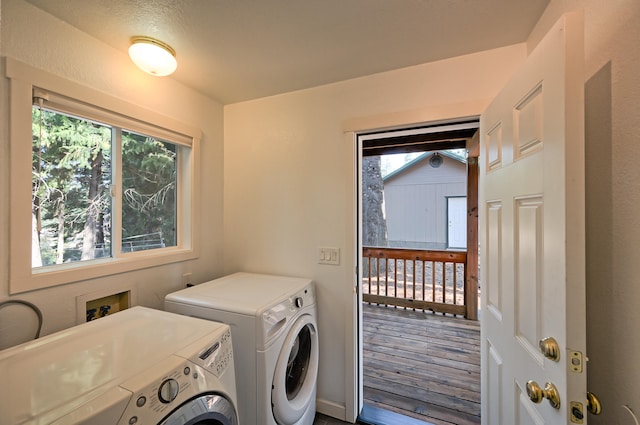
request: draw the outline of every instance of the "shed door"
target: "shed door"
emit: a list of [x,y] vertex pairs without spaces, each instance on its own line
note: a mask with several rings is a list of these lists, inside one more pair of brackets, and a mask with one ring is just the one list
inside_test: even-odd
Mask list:
[[[482,316],[482,423],[487,425],[540,424],[570,424],[573,407],[585,410],[586,390],[584,175],[583,41],[582,16],[577,13],[565,15],[552,29],[530,55],[524,65],[488,108],[481,118],[481,156],[480,193]],[[559,348],[557,360],[546,357],[539,346],[544,338],[554,338]],[[551,385],[557,389],[557,406],[548,399],[555,399]],[[544,389],[548,382],[549,391],[539,391],[534,382]],[[539,404],[531,400],[540,397]]]
[[467,197],[447,197],[447,247],[457,249],[465,249],[467,240]]

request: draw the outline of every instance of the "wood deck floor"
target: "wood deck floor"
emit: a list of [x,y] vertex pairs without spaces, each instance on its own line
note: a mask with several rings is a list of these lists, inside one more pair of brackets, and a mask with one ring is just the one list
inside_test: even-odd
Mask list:
[[419,419],[437,425],[467,425],[480,423],[480,325],[478,321],[396,308],[364,304],[363,313],[364,361],[364,399],[367,404]]

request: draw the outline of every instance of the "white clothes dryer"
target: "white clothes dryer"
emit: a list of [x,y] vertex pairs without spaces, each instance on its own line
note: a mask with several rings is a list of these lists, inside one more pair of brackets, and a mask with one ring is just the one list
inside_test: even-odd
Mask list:
[[0,423],[34,425],[194,425],[198,424],[238,425],[236,390],[233,353],[230,328],[226,325],[141,307],[135,307],[62,331],[0,352],[0,374],[4,382],[0,389]]
[[318,341],[315,298],[312,281],[308,279],[245,273],[237,273],[169,294],[165,299],[165,309],[172,312],[222,322],[230,325],[233,338],[238,396],[238,410],[244,425],[312,425],[315,417],[319,348]]

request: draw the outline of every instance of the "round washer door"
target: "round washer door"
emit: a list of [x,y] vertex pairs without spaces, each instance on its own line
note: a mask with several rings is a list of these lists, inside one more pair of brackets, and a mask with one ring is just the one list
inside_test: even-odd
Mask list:
[[315,391],[317,378],[319,350],[318,345],[318,338],[315,318],[308,313],[298,318],[291,327],[285,339],[277,360],[273,380],[272,394],[273,416],[277,423],[281,425],[293,425],[303,416],[315,396]]
[[230,401],[224,396],[217,394],[205,394],[190,400],[184,403],[170,414],[159,425],[238,425],[236,410]]

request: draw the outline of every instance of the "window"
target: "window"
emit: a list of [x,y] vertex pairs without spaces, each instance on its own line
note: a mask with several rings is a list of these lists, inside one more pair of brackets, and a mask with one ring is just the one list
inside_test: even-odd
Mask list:
[[[10,136],[11,140],[11,249],[10,292],[14,293],[189,259],[197,257],[195,173],[197,166],[198,131],[162,116],[8,59],[7,68],[11,90]],[[23,141],[31,136],[31,146]]]
[[[112,233],[120,234],[120,252],[131,252],[177,246],[176,199],[176,163],[179,145],[147,135],[69,115],[35,104],[33,108],[32,185],[32,232],[36,246],[32,251],[32,268],[114,256]],[[120,152],[122,166],[120,179],[115,169],[114,152]],[[122,196],[115,199],[113,188],[114,181],[120,180]],[[114,203],[121,199],[121,217],[114,217]]]

